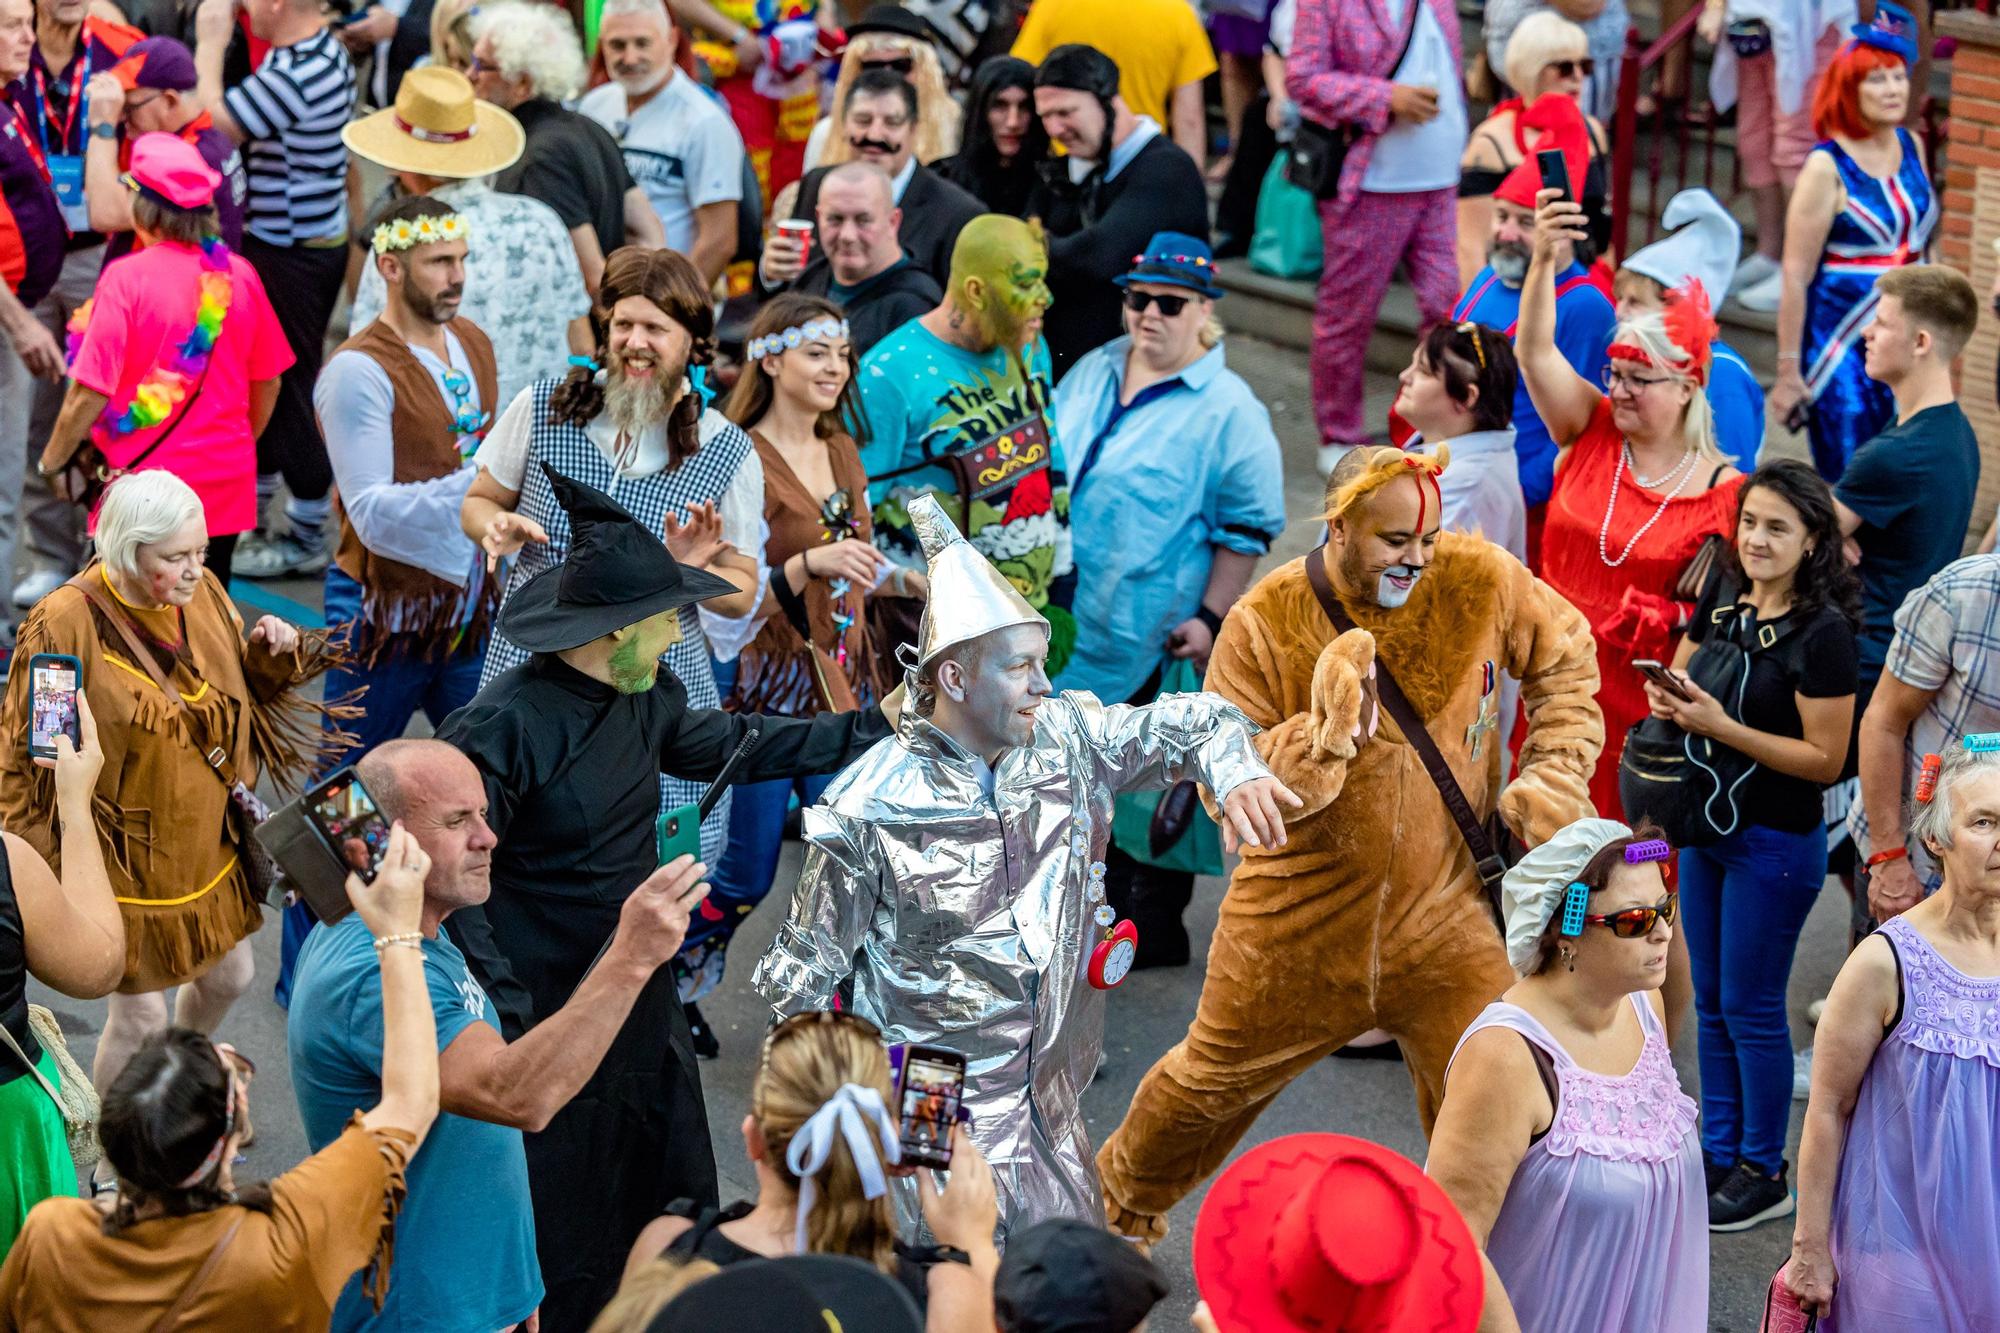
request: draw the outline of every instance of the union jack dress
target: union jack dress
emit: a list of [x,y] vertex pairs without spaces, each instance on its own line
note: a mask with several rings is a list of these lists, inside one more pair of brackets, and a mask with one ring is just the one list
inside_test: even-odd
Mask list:
[[1816,145],[1834,160],[1847,200],[1833,220],[1816,275],[1807,290],[1801,363],[1812,408],[1809,431],[1814,464],[1829,482],[1837,481],[1855,450],[1891,422],[1895,409],[1890,389],[1866,376],[1861,335],[1874,316],[1876,278],[1890,269],[1921,261],[1938,219],[1938,199],[1929,181],[1920,145],[1907,130],[1898,129],[1902,162],[1887,181],[1870,175],[1836,142],[1829,140]]

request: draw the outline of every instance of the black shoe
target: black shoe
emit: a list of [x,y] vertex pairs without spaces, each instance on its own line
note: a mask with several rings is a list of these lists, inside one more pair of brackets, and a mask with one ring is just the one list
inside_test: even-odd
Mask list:
[[1346,1060],[1385,1061],[1401,1060],[1403,1056],[1398,1042],[1392,1040],[1366,1046],[1348,1045],[1338,1048],[1332,1052],[1332,1058]]
[[1712,1197],[1721,1186],[1734,1172],[1734,1167],[1723,1165],[1704,1157],[1705,1180],[1707,1193]]
[[1738,1165],[1709,1198],[1709,1230],[1724,1233],[1744,1231],[1765,1221],[1793,1214],[1796,1206],[1787,1183],[1788,1165],[1783,1163],[1775,1179],[1744,1161]]
[[695,1003],[689,1002],[684,1005],[684,1012],[688,1022],[692,1039],[693,1050],[699,1059],[713,1060],[719,1057],[719,1042]]

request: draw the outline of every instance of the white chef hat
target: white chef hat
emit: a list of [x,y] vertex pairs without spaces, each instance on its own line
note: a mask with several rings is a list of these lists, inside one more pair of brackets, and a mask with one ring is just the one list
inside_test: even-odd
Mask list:
[[1634,253],[1620,267],[1654,279],[1670,291],[1683,285],[1689,277],[1697,279],[1718,307],[1728,290],[1739,258],[1742,229],[1720,201],[1707,189],[1691,188],[1680,191],[1669,202],[1660,220],[1672,233]]
[[950,646],[1014,625],[1033,625],[1048,631],[1048,621],[1028,603],[1017,588],[991,562],[962,536],[933,494],[924,494],[908,501],[907,511],[922,545],[928,568],[929,594],[922,617],[918,648],[918,665],[927,665]]
[[1551,920],[1560,909],[1568,886],[1577,881],[1592,858],[1612,842],[1632,836],[1634,830],[1619,821],[1590,817],[1575,821],[1532,850],[1505,873],[1500,890],[1508,958],[1517,972],[1525,975],[1534,964],[1540,942]]

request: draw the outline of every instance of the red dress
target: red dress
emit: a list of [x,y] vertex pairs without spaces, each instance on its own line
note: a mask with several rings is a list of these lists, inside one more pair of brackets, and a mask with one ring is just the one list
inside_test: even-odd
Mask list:
[[[1610,401],[1602,398],[1587,428],[1576,440],[1555,475],[1543,541],[1541,577],[1580,610],[1594,628],[1601,681],[1597,699],[1604,717],[1605,746],[1590,785],[1593,802],[1603,818],[1623,819],[1618,792],[1619,761],[1627,731],[1649,712],[1639,673],[1630,666],[1635,657],[1669,661],[1679,636],[1655,631],[1635,644],[1625,596],[1629,587],[1665,602],[1707,534],[1733,535],[1741,476],[1698,494],[1675,497],[1661,510],[1662,492],[1640,488],[1623,464],[1623,437],[1613,424]],[[1614,561],[1655,514],[1660,515],[1619,567],[1609,567],[1598,548],[1613,480],[1622,468],[1616,504],[1602,545]]]

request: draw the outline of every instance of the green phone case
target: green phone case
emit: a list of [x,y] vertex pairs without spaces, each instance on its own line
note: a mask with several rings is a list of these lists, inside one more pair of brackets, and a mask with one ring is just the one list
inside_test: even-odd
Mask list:
[[662,813],[656,821],[656,844],[659,864],[664,865],[683,854],[700,859],[700,813],[698,804],[691,803]]

